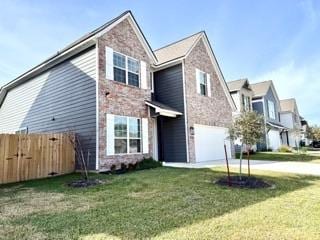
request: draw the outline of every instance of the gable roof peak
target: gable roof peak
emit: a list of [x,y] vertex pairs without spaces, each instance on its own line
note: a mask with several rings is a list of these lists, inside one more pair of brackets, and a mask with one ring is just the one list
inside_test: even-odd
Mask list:
[[143,44],[148,54],[153,61],[157,63],[157,59],[152,50],[142,31],[130,10],[127,10],[122,13],[99,27],[90,32],[89,32],[77,40],[58,51],[53,55],[31,69],[17,77],[13,80],[4,85],[0,89],[0,107],[4,99],[7,91],[7,90],[18,85],[32,77],[41,74],[42,72],[52,68],[57,64],[77,54],[86,49],[95,45],[98,37],[107,32],[119,23],[126,19],[130,19],[130,22],[133,26],[140,40]]
[[295,98],[287,98],[289,99],[284,99],[280,100],[280,103],[281,111],[286,112],[295,112],[296,106],[296,102]]
[[230,92],[239,91],[242,87],[246,88],[250,90],[252,90],[250,86],[249,82],[247,78],[242,78],[240,79],[239,79],[227,82],[228,87]]
[[269,89],[273,84],[272,80],[267,80],[265,81],[264,81],[256,83],[251,84],[251,87],[254,93],[254,96],[257,97],[261,97],[266,95]]
[[172,60],[181,58],[185,57],[199,39],[203,36],[204,36],[204,31],[200,31],[191,35],[174,42],[166,45],[162,47],[155,50],[154,49],[154,54],[155,54],[158,60],[158,65],[168,62]]

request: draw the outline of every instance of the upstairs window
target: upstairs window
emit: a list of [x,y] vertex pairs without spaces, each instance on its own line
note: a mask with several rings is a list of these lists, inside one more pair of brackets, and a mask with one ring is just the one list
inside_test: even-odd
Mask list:
[[200,70],[196,68],[196,83],[197,93],[203,96],[211,97],[211,87],[210,78],[210,74],[207,73]]
[[248,112],[246,111],[250,111],[251,109],[251,104],[250,97],[248,96],[244,96],[246,95],[242,94],[242,110]]
[[276,119],[275,106],[274,102],[269,100],[268,101],[268,112],[269,118],[273,119],[274,120]]
[[132,58],[122,54],[115,52],[113,52],[113,62],[114,70],[113,74],[114,76],[114,80],[123,83],[133,86],[139,87],[140,85],[140,81],[139,77],[140,73],[140,65],[138,60]]
[[201,95],[206,96],[207,94],[207,78],[206,73],[202,72],[199,73],[200,79],[200,93]]

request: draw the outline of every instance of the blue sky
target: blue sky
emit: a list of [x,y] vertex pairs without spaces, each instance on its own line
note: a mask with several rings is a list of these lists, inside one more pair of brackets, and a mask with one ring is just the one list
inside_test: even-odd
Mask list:
[[320,111],[318,95],[320,91],[320,1],[314,0],[282,0],[254,1],[248,0],[198,1],[128,1],[75,1],[27,1],[1,0],[0,5],[0,85],[4,84],[40,62],[68,44],[126,10],[131,9],[153,50],[166,44],[201,30],[206,31],[227,81],[247,77],[252,82],[272,79],[281,99],[293,97],[297,99],[300,112],[309,122],[320,124]]

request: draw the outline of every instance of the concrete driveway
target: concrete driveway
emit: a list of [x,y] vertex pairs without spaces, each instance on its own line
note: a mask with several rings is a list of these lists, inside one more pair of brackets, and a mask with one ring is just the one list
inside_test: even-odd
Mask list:
[[[251,169],[263,170],[279,172],[283,172],[308,175],[320,176],[320,164],[313,163],[299,162],[270,161],[252,160],[250,162]],[[164,163],[164,166],[172,167],[189,168],[210,168],[226,166],[224,160],[218,161],[212,161],[196,163]],[[233,159],[228,161],[231,168],[239,168],[239,160]],[[245,172],[247,165],[247,161],[243,159],[243,169]]]

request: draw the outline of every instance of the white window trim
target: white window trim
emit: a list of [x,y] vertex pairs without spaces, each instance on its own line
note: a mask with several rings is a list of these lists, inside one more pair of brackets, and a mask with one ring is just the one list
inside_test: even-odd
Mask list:
[[[114,154],[112,155],[130,155],[139,154],[143,154],[143,150],[142,135],[143,135],[142,128],[142,118],[133,117],[127,116],[118,115],[114,115],[114,117],[124,117],[126,118],[127,126],[127,136],[125,137],[117,137],[114,135],[113,141],[115,141],[117,139],[123,139],[127,140],[127,153],[116,153],[115,150],[115,143],[114,146]],[[130,138],[129,121],[130,118],[137,119],[141,120],[140,121],[140,138]],[[136,140],[140,140],[140,152],[132,153],[130,153],[130,139]],[[114,129],[115,125],[115,123],[113,126]]]
[[[125,78],[126,82],[124,83],[115,80],[115,82],[125,84],[129,86],[141,88],[141,77],[140,62],[139,60],[116,51],[113,51],[113,55],[115,53],[125,57],[125,68],[120,67],[116,66],[113,63],[113,67],[116,68],[120,69],[125,71]],[[139,66],[139,72],[138,74],[133,72],[128,69],[128,59],[130,59],[138,62]],[[128,78],[129,72],[138,75],[138,80],[139,86],[136,86],[129,84],[129,80]]]
[[[15,130],[15,134],[28,134],[28,127],[23,127],[21,128],[19,128],[16,132]],[[23,131],[25,131],[25,133],[20,133]]]
[[151,93],[154,93],[154,72],[150,71],[150,85]]
[[[201,92],[201,82],[200,80],[202,79],[199,79],[200,89],[200,93],[198,93],[202,96],[206,96],[208,97],[208,84],[207,73],[199,69],[198,68],[199,74],[203,74],[205,77],[205,94],[203,95]],[[199,76],[200,78],[200,75]]]
[[[267,101],[268,105],[268,115],[270,119],[276,120],[275,104],[273,101],[269,100]],[[271,113],[270,106],[272,103],[273,111],[273,116],[271,116]]]
[[[250,96],[248,96],[244,94],[242,94],[243,96],[243,111],[247,112],[250,111],[251,111],[251,105],[250,107],[251,103],[251,99]],[[241,96],[241,100],[242,102],[242,98]]]

